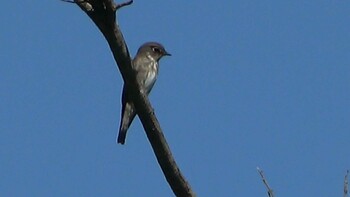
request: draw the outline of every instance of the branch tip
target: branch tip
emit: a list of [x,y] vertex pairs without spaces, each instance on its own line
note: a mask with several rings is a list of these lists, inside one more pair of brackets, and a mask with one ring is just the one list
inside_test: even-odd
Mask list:
[[344,178],[344,195],[342,196],[347,197],[348,195],[348,189],[349,181],[348,183],[349,169],[348,171],[347,169],[346,174]]
[[123,7],[131,5],[133,2],[133,0],[129,0],[129,1],[124,2],[116,5],[115,9],[117,10]]
[[263,170],[262,170],[258,167],[257,166],[257,170],[260,175],[263,182],[268,191],[267,192],[269,197],[274,197],[274,194],[272,189],[269,185],[264,175]]
[[63,2],[70,3],[74,3],[75,4],[76,3],[75,0],[60,0]]

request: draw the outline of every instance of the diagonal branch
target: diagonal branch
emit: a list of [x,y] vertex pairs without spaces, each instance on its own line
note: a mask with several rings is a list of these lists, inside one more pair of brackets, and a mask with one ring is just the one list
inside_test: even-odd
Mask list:
[[348,195],[348,185],[349,183],[348,182],[349,170],[347,170],[344,180],[344,192],[343,190],[344,194],[343,192],[344,195],[342,196],[347,197]]
[[257,166],[257,170],[261,177],[263,182],[266,187],[268,191],[268,196],[270,197],[274,197],[274,194],[272,189],[269,185],[264,175],[262,170],[258,167]]
[[[116,21],[116,12],[118,9],[126,6],[132,4],[132,0],[119,4],[115,4],[113,0],[74,0],[75,3],[86,13],[99,29],[104,36],[108,43],[125,83],[130,86],[131,93],[135,107],[157,159],[160,166],[171,188],[176,196],[195,196],[194,193],[177,166],[161,129],[158,121],[152,108],[147,96],[140,91],[140,86],[136,79],[136,74],[131,66],[131,58],[126,44],[121,31]],[[62,0],[66,2],[70,0]]]

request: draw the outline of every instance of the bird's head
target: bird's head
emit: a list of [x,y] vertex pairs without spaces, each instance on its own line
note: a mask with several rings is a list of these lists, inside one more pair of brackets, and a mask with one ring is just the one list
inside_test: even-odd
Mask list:
[[171,56],[171,54],[166,51],[164,47],[160,43],[154,42],[146,42],[148,43],[144,43],[139,49],[137,53],[137,55],[144,55],[147,57],[156,61],[159,61],[162,57],[167,56]]

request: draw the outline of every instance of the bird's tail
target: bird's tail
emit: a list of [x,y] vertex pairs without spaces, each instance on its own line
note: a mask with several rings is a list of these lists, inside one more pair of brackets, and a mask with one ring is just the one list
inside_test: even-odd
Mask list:
[[120,128],[117,140],[117,143],[124,144],[125,142],[127,131],[127,129]]
[[125,117],[125,118],[123,117],[120,127],[118,136],[117,141],[117,143],[124,144],[125,144],[126,135],[129,127],[133,118],[132,117],[131,122],[129,118],[130,117]]
[[136,113],[134,107],[132,103],[126,103],[122,108],[122,116],[120,125],[119,132],[117,140],[117,143],[124,144],[125,142],[127,131],[132,122],[136,115]]

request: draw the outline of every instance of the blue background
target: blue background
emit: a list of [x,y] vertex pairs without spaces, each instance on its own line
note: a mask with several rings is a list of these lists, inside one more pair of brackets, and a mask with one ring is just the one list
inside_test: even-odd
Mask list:
[[[118,20],[133,56],[141,44],[147,41],[160,41],[173,56],[162,59],[159,78],[150,96],[155,111],[178,165],[198,196],[268,196],[255,167],[262,168],[276,196],[342,196],[344,175],[350,167],[350,32],[350,2],[337,0],[283,1],[272,0],[198,1],[171,1],[150,0],[146,1],[135,1],[133,5],[118,11]],[[91,21],[76,5],[57,1],[36,1],[24,0],[20,2],[6,1],[2,2],[0,44],[0,196],[174,196],[161,172],[139,120],[135,120],[128,134],[126,145],[116,145],[115,140],[119,126],[121,89],[123,83],[108,46],[102,35]]]

